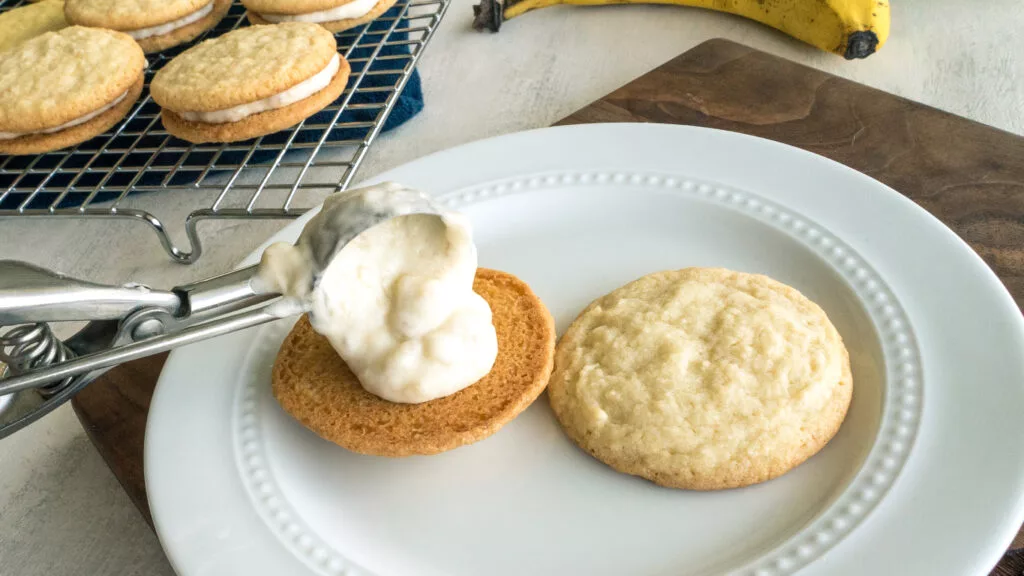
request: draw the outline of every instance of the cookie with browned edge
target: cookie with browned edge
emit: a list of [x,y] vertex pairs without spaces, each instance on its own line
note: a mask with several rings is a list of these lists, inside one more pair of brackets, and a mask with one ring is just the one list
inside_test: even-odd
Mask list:
[[11,154],[41,153],[75,145],[102,133],[117,123],[129,112],[142,90],[145,56],[135,41],[123,33],[102,29],[73,26],[54,32],[48,32],[25,41],[0,54],[0,153]]
[[146,53],[158,52],[192,40],[221,21],[230,8],[231,0],[65,0],[65,16],[70,24],[106,28],[123,32],[134,38]]
[[354,452],[392,457],[436,454],[481,440],[491,435],[527,408],[545,390],[553,365],[555,333],[552,317],[542,302],[523,281],[508,273],[481,268],[477,272],[473,289],[490,304],[498,340],[498,355],[490,372],[481,380],[449,396],[417,404],[403,404],[386,401],[366,391],[326,339],[314,331],[305,316],[300,319],[282,344],[272,372],[272,392],[284,410],[306,427],[325,439]]
[[333,32],[340,32],[373,21],[395,5],[395,0],[243,0],[249,21],[254,24],[262,24],[288,22],[310,22],[318,24]]
[[338,52],[333,34],[314,24],[304,23],[285,24],[242,28],[192,47],[170,61],[155,76],[150,87],[153,100],[162,107],[161,117],[165,128],[173,135],[195,143],[240,141],[280,131],[295,125],[332,103],[344,91],[350,72],[349,64]]

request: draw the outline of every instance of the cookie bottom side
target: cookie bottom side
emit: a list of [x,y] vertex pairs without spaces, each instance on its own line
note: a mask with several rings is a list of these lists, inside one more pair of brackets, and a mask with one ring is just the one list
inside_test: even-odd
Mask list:
[[418,404],[403,404],[386,401],[366,391],[326,338],[314,332],[306,317],[300,319],[282,345],[272,371],[272,392],[283,409],[304,426],[324,439],[356,453],[394,457],[436,454],[481,440],[493,434],[532,404],[546,388],[552,370],[555,339],[554,322],[548,310],[525,282],[508,273],[479,268],[474,283],[474,290],[486,300],[491,308],[498,339],[498,355],[490,372],[479,381],[451,395]]
[[167,33],[136,40],[146,54],[159,52],[190,41],[217,25],[227,13],[233,0],[213,0],[214,5],[212,11],[203,18]]
[[[377,3],[373,9],[362,17],[331,21],[319,22],[317,24],[332,32],[341,32],[375,20],[388,10],[394,5],[396,0],[382,0]],[[250,22],[255,25],[272,24],[251,11],[247,11],[247,17]]]
[[345,89],[350,73],[350,67],[347,61],[342,57],[339,69],[328,86],[308,97],[283,107],[254,114],[236,122],[214,124],[187,120],[166,108],[162,110],[161,117],[164,127],[174,136],[193,143],[242,141],[280,131],[295,125],[326,107],[339,97]]
[[87,122],[57,132],[46,134],[31,134],[8,140],[0,140],[0,153],[14,155],[43,153],[70,147],[86,141],[104,132],[119,122],[131,109],[138,99],[143,87],[144,79],[144,74],[140,74],[135,83],[131,85],[126,96],[116,105]]

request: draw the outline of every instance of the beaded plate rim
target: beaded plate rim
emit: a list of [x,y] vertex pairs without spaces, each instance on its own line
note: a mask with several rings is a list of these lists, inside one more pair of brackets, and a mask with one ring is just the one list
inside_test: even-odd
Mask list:
[[[824,554],[856,528],[888,493],[906,463],[917,435],[923,408],[921,354],[907,315],[887,283],[855,250],[825,228],[796,211],[754,193],[710,181],[651,171],[552,171],[490,181],[436,196],[434,201],[450,210],[505,196],[560,187],[630,186],[662,190],[708,201],[741,212],[784,233],[808,247],[838,273],[860,299],[878,334],[885,366],[882,412],[874,443],[856,474],[840,495],[808,525],[780,545],[733,573],[743,576],[790,576]],[[273,357],[294,320],[283,320],[263,327],[255,337],[238,378],[233,406],[232,433],[237,466],[252,504],[269,529],[288,550],[318,574],[329,576],[371,576],[375,575],[344,557],[311,531],[287,501],[266,465],[267,460],[260,430],[260,378],[253,377],[258,364],[253,358]]]

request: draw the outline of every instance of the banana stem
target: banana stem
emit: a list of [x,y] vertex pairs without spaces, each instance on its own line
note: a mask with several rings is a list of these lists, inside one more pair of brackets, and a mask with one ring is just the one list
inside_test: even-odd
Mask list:
[[817,48],[843,56],[848,59],[861,59],[873,54],[884,45],[890,30],[890,12],[888,0],[481,0],[474,8],[475,17],[473,23],[474,29],[498,32],[504,20],[511,19],[533,10],[563,4],[584,5],[631,4],[670,4],[711,9],[745,17],[769,26]]
[[503,18],[503,7],[500,0],[481,0],[481,3],[473,6],[474,13],[473,28],[478,31],[487,30],[494,32],[499,32]]

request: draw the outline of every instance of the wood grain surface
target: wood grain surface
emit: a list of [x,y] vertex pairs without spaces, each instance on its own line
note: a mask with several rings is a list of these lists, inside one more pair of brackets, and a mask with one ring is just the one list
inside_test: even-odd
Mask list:
[[914,200],[965,239],[997,273],[1020,306],[1024,304],[1024,138],[724,40],[712,40],[702,44],[558,123],[563,124],[606,122],[652,122],[696,125],[735,131],[779,141],[831,158],[881,181]]
[[[1024,138],[971,121],[724,40],[711,39],[557,123],[650,122],[699,125],[735,131],[777,140],[831,158],[880,180],[909,197],[948,225],[974,248],[996,272],[1020,306],[1024,305]],[[89,436],[146,519],[151,522],[145,495],[142,461],[145,419],[155,383],[167,355],[160,355],[116,367],[80,393],[72,403]],[[1024,534],[1023,530],[990,576],[1022,576],[1024,572]]]
[[143,463],[145,424],[156,383],[168,354],[163,353],[118,366],[77,394],[72,403],[76,413],[90,439],[148,523],[153,524],[146,497]]

